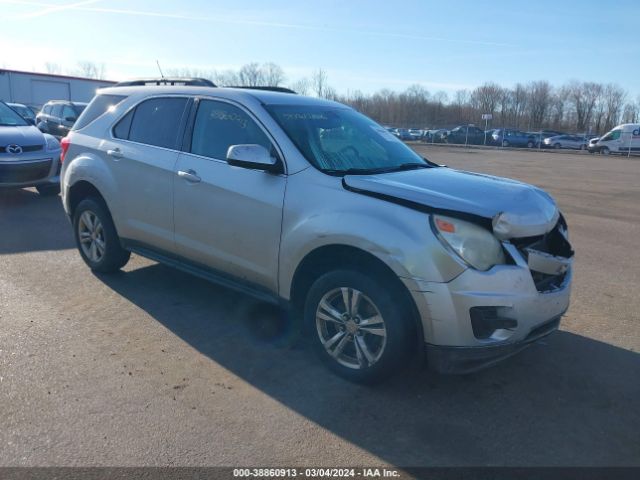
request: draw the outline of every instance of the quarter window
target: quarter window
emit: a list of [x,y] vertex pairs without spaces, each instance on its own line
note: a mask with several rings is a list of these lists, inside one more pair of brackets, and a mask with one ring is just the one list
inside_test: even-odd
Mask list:
[[145,144],[166,148],[176,148],[180,124],[184,113],[187,102],[187,98],[155,98],[143,102],[137,106],[133,115],[129,131],[127,137],[120,137],[114,132],[118,138],[127,138],[132,141]]
[[199,105],[194,125],[191,146],[191,153],[215,159],[225,160],[229,146],[241,144],[259,144],[272,151],[272,144],[266,135],[248,114],[236,106],[223,102],[203,100]]

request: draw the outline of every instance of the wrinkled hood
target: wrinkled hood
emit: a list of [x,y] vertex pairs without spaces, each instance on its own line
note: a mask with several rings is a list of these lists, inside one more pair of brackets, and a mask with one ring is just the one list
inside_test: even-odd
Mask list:
[[503,178],[445,168],[426,168],[424,169],[373,175],[348,175],[343,178],[343,187],[356,192],[373,196],[421,210],[448,215],[464,217],[481,222],[490,227],[499,238],[513,238],[540,235],[552,230],[559,218],[559,212],[553,198],[541,189],[521,182]]
[[43,134],[34,126],[28,125],[30,126],[0,126],[0,149],[4,149],[7,145],[15,144],[21,146],[45,145],[45,140]]

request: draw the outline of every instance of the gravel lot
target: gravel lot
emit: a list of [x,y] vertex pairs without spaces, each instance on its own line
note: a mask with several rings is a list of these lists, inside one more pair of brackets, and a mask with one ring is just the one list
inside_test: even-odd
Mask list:
[[637,247],[640,236],[640,159],[521,151],[488,151],[430,146],[416,148],[433,160],[454,167],[516,178],[542,186],[555,196],[567,217],[576,254],[573,302],[559,332],[504,363],[475,375],[455,377],[438,376],[416,366],[391,382],[374,388],[351,385],[324,370],[304,346],[288,346],[286,325],[271,307],[136,256],[121,275],[95,276],[84,266],[73,244],[71,232],[58,198],[41,198],[32,190],[0,192],[0,465],[251,465],[351,466],[374,465],[640,465],[640,255]]

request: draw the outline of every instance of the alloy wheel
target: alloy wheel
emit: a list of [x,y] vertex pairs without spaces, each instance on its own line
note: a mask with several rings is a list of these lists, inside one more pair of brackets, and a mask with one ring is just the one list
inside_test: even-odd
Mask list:
[[384,319],[371,299],[357,289],[346,287],[341,287],[330,291],[322,297],[316,310],[316,327],[319,338],[327,353],[343,366],[354,369],[361,369],[371,367],[381,358],[386,345],[387,335]]
[[104,256],[106,249],[105,235],[102,223],[95,213],[87,210],[80,215],[78,223],[78,236],[82,250],[86,257],[93,263],[99,263]]

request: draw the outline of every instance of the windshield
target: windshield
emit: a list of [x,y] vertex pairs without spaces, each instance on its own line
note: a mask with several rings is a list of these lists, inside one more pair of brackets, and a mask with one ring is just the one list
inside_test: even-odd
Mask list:
[[0,102],[0,126],[27,126],[28,124],[21,116],[5,104]]
[[368,173],[400,170],[407,168],[429,167],[428,163],[391,133],[365,116],[345,107],[318,106],[268,105],[265,107],[309,162],[317,168],[329,174]]

